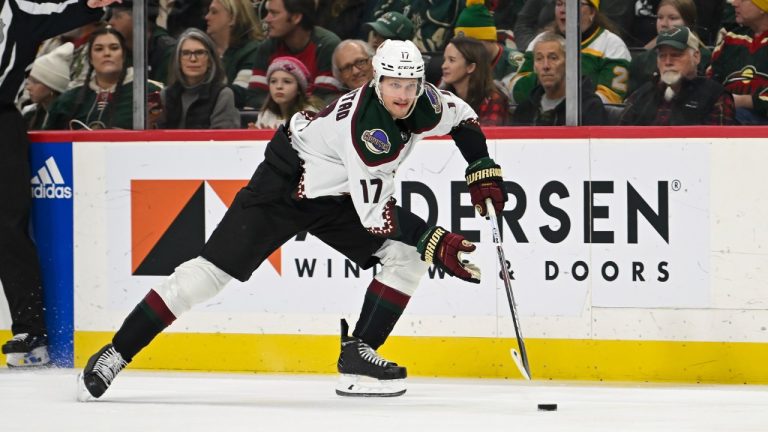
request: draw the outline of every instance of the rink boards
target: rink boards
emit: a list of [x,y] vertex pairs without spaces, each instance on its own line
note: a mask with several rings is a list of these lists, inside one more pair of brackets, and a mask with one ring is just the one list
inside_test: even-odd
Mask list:
[[[762,193],[768,131],[757,128],[732,129],[694,128],[671,129],[595,128],[533,129],[489,129],[489,152],[503,168],[510,195],[503,217],[502,230],[533,373],[536,378],[766,383],[768,378],[760,360],[767,357],[768,294],[764,288],[768,232],[763,217],[768,209]],[[137,302],[178,264],[196,255],[235,196],[260,163],[269,132],[104,132],[93,135],[35,135],[32,163],[36,233],[56,240],[41,248],[50,321],[56,324],[60,357],[82,366],[88,355],[105,343]],[[134,361],[137,368],[295,372],[333,372],[338,351],[338,321],[342,316],[354,322],[373,271],[359,269],[309,234],[288,241],[244,283],[233,282],[220,294],[181,317]],[[382,352],[408,366],[412,375],[518,377],[507,352],[514,343],[511,320],[487,221],[474,216],[463,179],[466,163],[449,139],[421,141],[398,172],[398,203],[426,219],[465,235],[479,245],[472,258],[484,271],[481,285],[468,284],[430,270]],[[724,131],[738,132],[739,138],[723,136]]]

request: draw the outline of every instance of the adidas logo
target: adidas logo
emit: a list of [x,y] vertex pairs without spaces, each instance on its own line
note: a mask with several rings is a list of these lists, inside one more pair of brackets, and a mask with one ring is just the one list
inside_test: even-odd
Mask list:
[[72,187],[65,186],[65,182],[57,165],[54,158],[51,156],[45,162],[44,166],[37,170],[37,174],[31,180],[31,194],[33,198],[44,199],[67,199],[72,197]]

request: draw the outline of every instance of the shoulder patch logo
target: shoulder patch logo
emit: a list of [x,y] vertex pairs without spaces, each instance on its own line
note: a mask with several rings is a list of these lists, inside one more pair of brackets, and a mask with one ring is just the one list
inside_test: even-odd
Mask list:
[[428,99],[432,107],[437,114],[441,113],[442,107],[439,96],[436,91],[435,88],[430,85],[426,85],[425,92]]
[[362,135],[362,139],[369,151],[374,154],[381,154],[388,153],[391,148],[391,144],[387,135],[383,130],[379,129],[365,130]]

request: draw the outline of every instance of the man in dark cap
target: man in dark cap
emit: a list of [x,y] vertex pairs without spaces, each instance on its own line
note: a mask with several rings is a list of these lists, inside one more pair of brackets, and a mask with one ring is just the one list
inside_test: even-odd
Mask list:
[[697,76],[697,68],[701,58],[699,48],[702,42],[685,26],[662,31],[658,36],[656,44],[658,72],[651,81],[644,84],[627,100],[627,106],[619,123],[629,125],[726,125],[735,123],[735,108],[733,96],[719,83],[711,79]]
[[368,37],[368,43],[374,51],[375,51],[382,42],[387,39],[400,40],[404,41],[413,39],[414,34],[414,28],[412,22],[402,14],[398,12],[387,12],[375,21],[366,23],[362,27],[369,30]]

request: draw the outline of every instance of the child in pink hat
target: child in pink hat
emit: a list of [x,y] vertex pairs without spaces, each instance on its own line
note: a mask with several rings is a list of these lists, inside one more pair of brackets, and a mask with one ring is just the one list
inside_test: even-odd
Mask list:
[[288,56],[274,58],[267,70],[267,81],[269,89],[269,94],[262,107],[255,124],[248,126],[259,129],[274,129],[287,121],[297,112],[304,110],[316,111],[321,108],[319,100],[308,95],[307,89],[312,78],[306,66],[297,58]]

